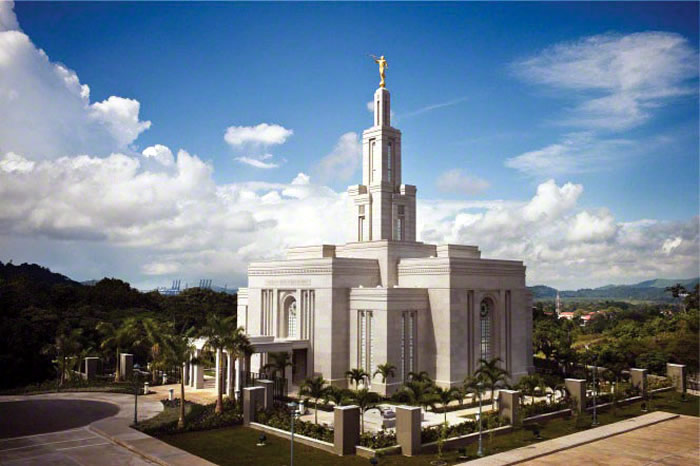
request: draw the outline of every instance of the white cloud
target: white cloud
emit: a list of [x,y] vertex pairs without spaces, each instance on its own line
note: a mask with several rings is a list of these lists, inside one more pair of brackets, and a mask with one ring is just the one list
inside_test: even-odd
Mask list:
[[231,126],[227,128],[224,139],[227,143],[233,147],[238,147],[246,144],[277,145],[282,144],[293,134],[293,130],[288,129],[276,124],[261,123],[255,126]]
[[12,2],[1,1],[0,6],[0,113],[2,120],[0,127],[0,153],[12,152],[37,159],[45,159],[87,153],[102,155],[127,149],[140,133],[150,127],[150,122],[139,120],[140,103],[135,100],[112,96],[101,102],[91,103],[89,86],[81,84],[75,72],[61,64],[51,62],[45,53],[34,45],[26,34],[19,30]]
[[575,42],[560,43],[545,49],[537,54],[514,64],[515,71],[527,80],[565,90],[568,97],[574,91],[581,102],[572,109],[572,114],[564,120],[565,124],[605,129],[624,129],[640,125],[652,116],[654,108],[666,103],[669,98],[697,93],[697,86],[691,85],[688,81],[698,76],[698,53],[688,40],[676,33],[657,31],[626,34],[604,34],[587,37]]
[[458,193],[466,195],[474,195],[482,192],[490,187],[490,183],[484,179],[463,173],[461,169],[453,169],[442,173],[436,180],[437,187],[440,191]]
[[526,152],[506,160],[504,165],[515,169],[527,175],[537,177],[559,176],[565,174],[580,173],[603,170],[611,168],[615,162],[630,156],[636,147],[636,143],[630,140],[618,138],[601,139],[589,132],[569,133],[558,142],[539,149]]
[[566,238],[573,242],[591,242],[606,241],[612,239],[617,232],[618,228],[612,215],[607,211],[603,211],[598,215],[586,211],[582,211],[574,216],[573,221],[570,223]]
[[153,158],[161,164],[165,166],[172,166],[174,163],[174,159],[172,151],[166,146],[160,144],[156,144],[156,145],[148,147],[142,151],[142,155],[147,158]]
[[331,152],[320,160],[317,171],[322,182],[327,182],[331,180],[349,181],[356,172],[361,163],[362,155],[362,145],[356,132],[349,132],[342,135]]
[[263,160],[269,159],[268,155],[271,154],[266,154],[259,159],[251,157],[242,156],[238,157],[235,157],[235,160],[248,165],[252,166],[256,168],[266,169],[270,169],[279,167],[279,164],[272,162],[264,162]]
[[663,252],[667,255],[669,255],[682,244],[683,240],[681,237],[673,237],[675,238],[670,238],[664,241],[661,248]]

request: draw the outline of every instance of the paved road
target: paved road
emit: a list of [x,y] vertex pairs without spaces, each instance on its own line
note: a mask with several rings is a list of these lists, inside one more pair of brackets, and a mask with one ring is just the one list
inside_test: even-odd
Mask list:
[[[147,465],[154,464],[133,452],[115,443],[92,429],[89,424],[107,422],[118,422],[128,427],[133,415],[133,397],[129,395],[100,393],[59,393],[45,395],[0,397],[0,465],[83,465],[87,466],[120,465]],[[140,419],[150,418],[162,409],[160,402],[139,400]],[[134,431],[135,435],[143,435]]]
[[24,400],[7,402],[0,404],[0,439],[53,432],[85,426],[97,420],[116,415],[119,411],[119,407],[113,404],[96,401],[80,400],[62,400],[38,399],[36,400]]

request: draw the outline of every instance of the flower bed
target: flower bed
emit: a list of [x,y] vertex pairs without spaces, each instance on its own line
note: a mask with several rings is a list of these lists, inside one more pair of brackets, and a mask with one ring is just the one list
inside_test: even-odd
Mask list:
[[[289,411],[284,408],[277,406],[275,408],[258,412],[256,416],[256,422],[262,424],[282,430],[287,431],[291,431],[291,419]],[[312,422],[297,420],[295,422],[295,433],[316,439],[332,443],[334,440],[334,433],[333,429]]]
[[527,418],[533,416],[554,412],[569,408],[569,404],[567,400],[559,400],[552,403],[548,403],[545,401],[535,402],[535,403],[522,406],[521,410],[521,414],[523,418]]
[[[446,430],[446,439],[460,436],[472,433],[479,430],[479,425],[475,418],[473,418],[459,424],[448,426]],[[421,443],[435,442],[440,437],[442,425],[426,427],[421,429]],[[482,429],[501,427],[507,424],[506,420],[493,413],[484,413],[483,418]]]

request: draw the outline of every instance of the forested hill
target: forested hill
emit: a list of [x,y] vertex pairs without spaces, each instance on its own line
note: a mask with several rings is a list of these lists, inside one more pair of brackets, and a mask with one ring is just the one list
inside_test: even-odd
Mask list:
[[36,264],[30,264],[24,263],[20,265],[14,265],[11,261],[4,265],[0,260],[0,281],[10,281],[21,277],[27,280],[32,281],[49,286],[57,284],[78,284],[78,283],[61,274],[53,272],[47,268]]
[[[630,285],[608,285],[593,289],[565,290],[559,290],[561,299],[621,300],[630,300],[664,302],[670,302],[674,299],[670,292],[665,291],[665,288],[676,284],[680,284],[690,291],[698,284],[699,278],[692,279],[659,279],[649,280]],[[557,289],[542,285],[529,287],[535,300],[545,300],[554,299],[557,293]]]
[[[36,264],[27,265],[0,264],[0,375],[0,389],[42,381],[56,375],[46,348],[60,335],[75,329],[80,329],[80,346],[87,356],[113,357],[113,349],[101,349],[103,338],[96,329],[98,322],[109,322],[118,328],[127,318],[132,317],[140,321],[147,317],[171,324],[179,331],[193,327],[201,328],[209,314],[228,316],[236,314],[238,296],[199,288],[190,288],[175,296],[165,296],[155,292],[143,293],[121,280],[112,278],[101,279],[92,286],[85,286]],[[131,351],[144,360],[149,349],[145,347],[134,347]]]

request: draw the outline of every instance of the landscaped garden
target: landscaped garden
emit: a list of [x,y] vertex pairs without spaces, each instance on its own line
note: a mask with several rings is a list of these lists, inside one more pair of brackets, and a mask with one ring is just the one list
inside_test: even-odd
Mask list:
[[[236,426],[228,428],[161,436],[160,439],[177,447],[221,465],[289,464],[290,441],[267,434],[266,446],[261,447],[257,446],[261,432],[250,428]],[[531,425],[516,429],[510,433],[498,436],[484,435],[484,450],[488,455],[529,445],[591,428],[591,413],[575,417],[554,419],[535,426]],[[696,396],[686,395],[686,401],[681,400],[680,394],[672,391],[657,392],[651,401],[644,401],[649,411],[657,410],[695,416],[700,414],[700,398]],[[368,460],[357,456],[339,457],[305,445],[294,443],[295,460],[300,464],[329,465],[343,465],[368,464]],[[598,411],[598,421],[600,426],[642,415],[642,400],[614,409],[609,406]],[[428,465],[438,457],[436,453],[426,453],[411,458],[398,455],[389,455],[379,458],[379,464],[394,465]],[[476,457],[476,446],[474,442],[463,451],[452,450],[443,452],[443,460],[450,464],[459,462],[458,456]]]

